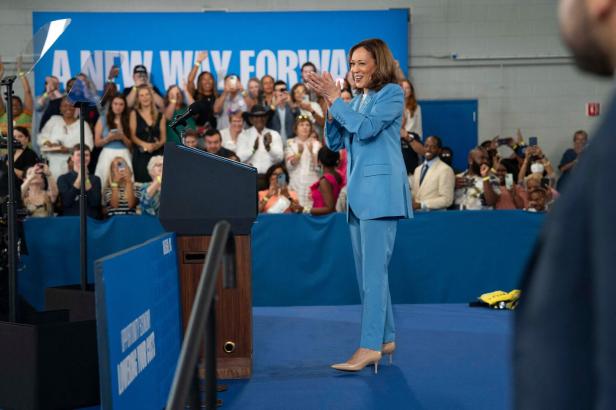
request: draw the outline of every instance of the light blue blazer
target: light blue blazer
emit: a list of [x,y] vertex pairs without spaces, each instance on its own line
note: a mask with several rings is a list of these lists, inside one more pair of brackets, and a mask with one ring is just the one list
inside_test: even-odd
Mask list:
[[387,84],[378,92],[370,91],[364,103],[361,103],[361,95],[357,96],[349,103],[345,103],[339,98],[332,105],[329,111],[334,120],[326,122],[325,136],[328,147],[335,151],[346,148],[348,156],[347,171],[348,188],[347,197],[347,214],[349,206],[359,219],[374,219],[386,217],[394,217],[413,218],[409,185],[400,145],[400,132],[404,103],[402,88],[396,84]]

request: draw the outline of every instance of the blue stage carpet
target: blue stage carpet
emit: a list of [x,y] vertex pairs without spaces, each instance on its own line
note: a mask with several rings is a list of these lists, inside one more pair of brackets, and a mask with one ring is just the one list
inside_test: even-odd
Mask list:
[[465,305],[433,305],[398,305],[394,307],[397,330],[397,346],[393,366],[388,367],[384,358],[376,376],[371,367],[357,373],[341,373],[329,368],[330,364],[344,360],[356,349],[359,337],[360,306],[333,306],[254,308],[254,370],[252,380],[228,381],[229,390],[219,395],[227,409],[448,409],[507,409],[511,408],[510,343],[512,313],[469,307]]

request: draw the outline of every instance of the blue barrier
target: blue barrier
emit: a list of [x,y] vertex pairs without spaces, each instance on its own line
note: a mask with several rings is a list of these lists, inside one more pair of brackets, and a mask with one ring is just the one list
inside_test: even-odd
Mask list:
[[[544,215],[515,211],[453,211],[417,214],[415,219],[400,221],[390,272],[390,285],[394,303],[463,303],[475,298],[483,292],[499,289],[512,289],[518,285],[523,269],[538,235]],[[260,215],[252,231],[253,283],[253,305],[261,306],[359,304],[348,228],[343,213],[311,218],[304,215]],[[24,267],[20,272],[20,290],[35,307],[42,308],[45,287],[79,283],[78,217],[26,220],[25,229],[30,255],[23,257]],[[163,232],[158,220],[150,217],[114,217],[106,222],[91,221],[89,231],[90,267],[94,260],[143,242]]]

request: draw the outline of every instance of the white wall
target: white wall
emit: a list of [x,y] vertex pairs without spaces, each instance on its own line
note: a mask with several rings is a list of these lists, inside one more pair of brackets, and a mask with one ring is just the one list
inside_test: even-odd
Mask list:
[[[263,0],[251,1],[227,0],[177,0],[171,3],[167,0],[120,1],[60,0],[0,0],[0,54],[9,60],[23,48],[32,31],[32,11],[68,10],[89,11],[199,11],[206,9],[250,10],[312,10],[337,9],[412,8],[409,64],[411,77],[421,99],[479,99],[479,141],[498,135],[509,136],[519,127],[526,136],[537,135],[546,152],[554,162],[558,161],[562,152],[570,143],[573,131],[577,129],[592,129],[600,119],[585,117],[585,103],[592,101],[604,102],[611,91],[610,82],[597,80],[578,73],[560,42],[556,17],[557,0],[460,0],[370,1]],[[458,57],[455,61],[450,58],[454,52]],[[327,27],[307,28],[325,30]]]

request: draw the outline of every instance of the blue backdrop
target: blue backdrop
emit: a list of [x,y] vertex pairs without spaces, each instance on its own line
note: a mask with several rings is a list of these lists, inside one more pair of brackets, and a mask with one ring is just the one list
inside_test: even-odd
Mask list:
[[180,352],[181,330],[180,298],[175,234],[164,234],[145,243],[97,261],[96,266],[96,296],[97,328],[101,382],[101,401],[103,409],[164,409]]
[[[475,298],[481,293],[498,289],[509,290],[516,287],[536,239],[544,215],[519,211],[449,211],[430,213],[417,213],[416,218],[400,222],[390,272],[392,295],[394,303],[463,303]],[[349,232],[344,213],[320,217],[297,215],[260,215],[252,231],[253,300],[254,306],[301,305],[331,305],[359,303]],[[51,286],[79,283],[79,221],[77,217],[27,219],[25,229],[30,255],[23,257],[24,267],[20,272],[20,290],[37,308],[42,308],[44,289]],[[163,232],[157,219],[149,217],[125,216],[112,218],[107,222],[91,222],[88,233],[90,237],[89,256],[99,258],[142,242]]]
[[101,90],[110,67],[115,63],[121,63],[120,88],[133,85],[132,68],[138,64],[145,64],[153,76],[153,82],[163,91],[172,84],[182,85],[194,63],[197,50],[207,50],[209,59],[201,67],[219,77],[232,73],[238,74],[245,86],[250,77],[268,74],[294,84],[299,77],[301,64],[311,60],[321,70],[329,71],[336,77],[343,77],[347,70],[347,52],[354,43],[367,38],[378,37],[386,41],[402,68],[406,71],[408,47],[408,9],[363,11],[266,12],[151,13],[57,12],[33,12],[33,32],[53,19],[72,18],[71,25],[37,67],[35,78],[38,89],[43,86],[45,76],[52,73],[60,78],[62,84],[83,69]]

